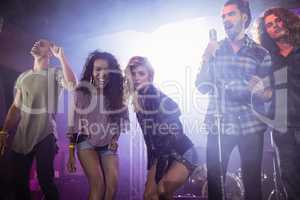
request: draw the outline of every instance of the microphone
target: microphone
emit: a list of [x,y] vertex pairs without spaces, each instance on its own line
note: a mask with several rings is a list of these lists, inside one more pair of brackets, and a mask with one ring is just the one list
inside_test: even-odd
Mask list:
[[[202,61],[203,60],[205,61],[203,62],[208,61],[213,57],[215,57],[215,52],[211,52],[214,51],[218,50],[217,49],[213,50],[210,46],[210,49],[206,49],[202,57]],[[214,29],[210,29],[209,32],[209,42],[217,42],[217,31]]]
[[217,42],[217,33],[216,29],[212,28],[214,29],[210,29],[209,32],[209,41],[212,42]]
[[[209,30],[209,42],[217,42],[217,33],[216,29],[213,28]],[[218,46],[217,48],[213,54],[213,57],[215,57],[217,52],[219,48]]]

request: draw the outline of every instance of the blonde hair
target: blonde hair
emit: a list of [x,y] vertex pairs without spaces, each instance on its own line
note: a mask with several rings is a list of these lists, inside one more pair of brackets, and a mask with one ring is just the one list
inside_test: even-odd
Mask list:
[[125,74],[124,91],[124,95],[128,105],[131,98],[132,98],[132,103],[135,109],[139,106],[138,104],[136,91],[135,91],[132,79],[132,71],[135,67],[142,66],[146,68],[148,72],[150,80],[148,80],[152,83],[154,79],[154,70],[151,64],[146,57],[139,56],[135,56],[131,58],[130,59],[125,69]]

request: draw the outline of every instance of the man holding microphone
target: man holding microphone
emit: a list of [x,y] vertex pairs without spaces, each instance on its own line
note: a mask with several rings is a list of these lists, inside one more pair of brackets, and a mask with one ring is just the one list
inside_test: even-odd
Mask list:
[[[269,101],[272,96],[272,91],[269,85],[269,79],[264,77],[271,76],[271,59],[269,53],[245,34],[246,30],[250,24],[251,20],[251,15],[248,1],[238,0],[228,0],[224,5],[222,12],[223,23],[227,37],[223,40],[218,42],[212,38],[207,47],[203,55],[203,62],[202,67],[197,76],[196,82],[196,86],[201,93],[206,94],[210,94],[210,100],[205,120],[209,133],[207,141],[207,157],[208,199],[213,200],[224,199],[224,186],[225,178],[221,182],[221,177],[226,177],[227,166],[231,153],[235,146],[238,146],[241,159],[242,176],[245,189],[245,200],[258,200],[262,199],[261,185],[261,167],[263,147],[263,134],[267,127],[256,115],[253,108],[256,108],[258,112],[264,112],[264,102]],[[219,119],[220,126],[215,125]]]

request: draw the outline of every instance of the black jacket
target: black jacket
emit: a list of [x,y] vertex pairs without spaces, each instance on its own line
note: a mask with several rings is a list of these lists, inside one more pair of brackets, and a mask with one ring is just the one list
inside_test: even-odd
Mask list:
[[187,150],[193,146],[192,142],[190,140],[183,132],[183,128],[181,123],[179,119],[181,113],[177,104],[171,99],[152,85],[150,85],[146,91],[140,91],[138,99],[139,105],[137,114],[137,118],[142,130],[147,148],[148,162],[147,166],[148,171],[154,163],[155,159],[158,159],[163,156],[167,156],[173,153],[183,155]]

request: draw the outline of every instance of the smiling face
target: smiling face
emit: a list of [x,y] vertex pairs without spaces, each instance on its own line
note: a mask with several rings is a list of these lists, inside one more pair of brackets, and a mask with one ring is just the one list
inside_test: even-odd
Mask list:
[[108,79],[109,72],[108,71],[109,65],[107,61],[103,59],[96,59],[94,62],[93,66],[93,70],[92,75],[94,81],[94,85],[98,88],[104,88],[107,84],[109,80]]
[[51,56],[52,55],[51,53],[50,46],[52,45],[48,40],[42,39],[34,43],[33,48],[32,46],[31,52],[30,52],[33,57],[36,58],[46,58]]
[[139,66],[132,67],[131,72],[132,79],[135,90],[139,90],[145,88],[147,85],[151,84],[151,76],[148,69],[144,66],[143,65],[139,65]]
[[284,23],[280,18],[273,14],[266,16],[264,20],[265,27],[266,31],[270,38],[276,41],[277,41],[284,37],[288,36],[288,30],[285,28]]
[[226,33],[229,38],[233,40],[234,39],[245,29],[245,23],[247,19],[247,15],[243,14],[238,8],[237,5],[233,4],[225,5],[222,11],[222,16],[224,28]]

